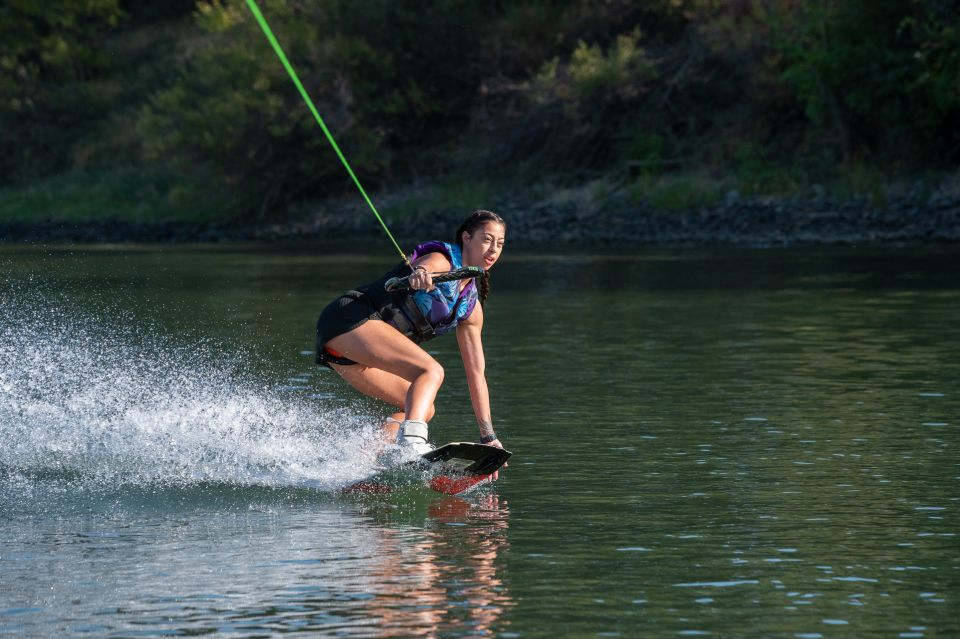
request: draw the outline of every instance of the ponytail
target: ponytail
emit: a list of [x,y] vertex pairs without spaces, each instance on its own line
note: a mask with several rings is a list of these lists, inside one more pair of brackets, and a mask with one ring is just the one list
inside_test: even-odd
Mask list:
[[478,287],[478,296],[481,306],[483,306],[489,294],[491,286],[490,285],[490,273],[487,272],[477,280]]

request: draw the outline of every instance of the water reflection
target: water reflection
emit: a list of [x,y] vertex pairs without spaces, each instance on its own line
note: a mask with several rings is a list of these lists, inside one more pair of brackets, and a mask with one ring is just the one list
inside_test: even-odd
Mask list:
[[501,575],[507,559],[508,505],[495,494],[486,494],[473,501],[452,497],[433,499],[427,504],[427,526],[396,526],[410,516],[388,503],[375,506],[366,511],[369,517],[386,525],[379,529],[382,553],[368,571],[376,583],[371,589],[372,598],[364,607],[364,615],[376,623],[378,637],[447,635],[488,636],[506,610],[513,606],[506,578]]
[[[0,548],[30,550],[4,554],[4,582],[20,584],[16,592],[5,589],[0,610],[0,632],[47,637],[55,625],[64,632],[93,632],[99,635],[240,633],[311,632],[370,637],[490,635],[514,603],[504,572],[508,547],[509,507],[494,494],[479,494],[468,499],[417,494],[391,500],[332,501],[310,491],[284,491],[197,486],[192,489],[154,490],[150,495],[113,493],[88,512],[40,522],[23,514],[5,524],[6,536]],[[56,508],[56,501],[70,499],[63,491],[52,490],[44,506]]]

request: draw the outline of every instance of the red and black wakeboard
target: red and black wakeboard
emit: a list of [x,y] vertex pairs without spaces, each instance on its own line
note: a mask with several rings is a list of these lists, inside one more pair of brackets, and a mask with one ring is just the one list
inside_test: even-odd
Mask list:
[[418,459],[396,467],[383,469],[372,476],[343,488],[341,492],[350,494],[379,493],[389,493],[411,484],[422,483],[438,493],[453,495],[461,493],[490,478],[492,474],[502,467],[512,455],[510,451],[490,445],[468,442],[452,442],[427,452]]

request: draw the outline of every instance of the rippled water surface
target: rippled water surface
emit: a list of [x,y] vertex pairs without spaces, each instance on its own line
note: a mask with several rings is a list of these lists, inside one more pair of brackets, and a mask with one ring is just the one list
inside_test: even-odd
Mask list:
[[[355,395],[335,375],[311,363],[315,315],[333,295],[373,278],[391,264],[388,250],[352,254],[328,247],[247,247],[0,249],[0,636],[48,637],[243,636],[636,637],[955,637],[960,628],[960,253],[944,249],[589,252],[510,249],[495,271],[484,333],[496,429],[515,456],[497,483],[457,499],[410,488],[388,496],[345,497],[337,489],[371,472],[369,445],[383,407]],[[477,437],[454,338],[428,345],[448,370],[431,433],[437,442]]]

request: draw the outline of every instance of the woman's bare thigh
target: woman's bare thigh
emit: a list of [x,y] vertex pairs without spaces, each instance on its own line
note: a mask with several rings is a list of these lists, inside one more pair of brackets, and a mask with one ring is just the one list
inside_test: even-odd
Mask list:
[[398,408],[402,411],[407,393],[411,382],[389,372],[360,364],[350,365],[331,364],[332,368],[355,389],[365,395],[378,399]]
[[347,333],[339,335],[328,341],[329,346],[344,356],[361,365],[390,373],[410,383],[426,371],[432,370],[440,365],[425,351],[387,323],[380,320],[370,320]]

